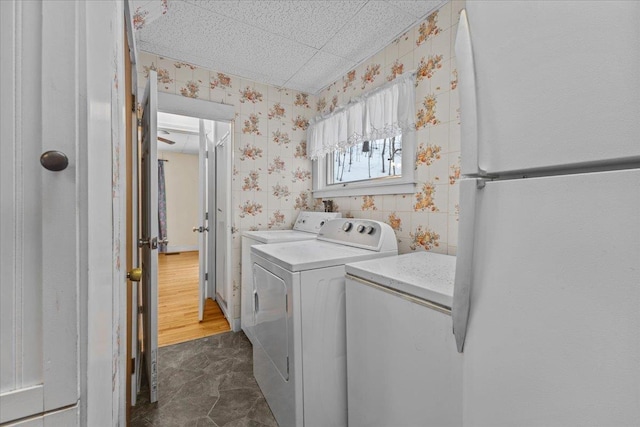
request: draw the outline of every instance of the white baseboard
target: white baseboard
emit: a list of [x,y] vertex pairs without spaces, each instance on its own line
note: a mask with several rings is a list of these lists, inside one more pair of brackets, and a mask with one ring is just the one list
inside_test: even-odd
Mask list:
[[167,250],[166,253],[184,252],[193,251],[198,251],[198,246],[196,245],[183,245],[181,246],[167,246]]
[[225,317],[229,323],[230,327],[233,332],[237,332],[241,330],[241,325],[240,318],[230,319],[228,308],[226,301],[225,302],[217,292],[216,299],[218,304]]
[[232,320],[234,321],[229,322],[233,332],[239,332],[241,329],[241,320],[240,318],[236,318]]

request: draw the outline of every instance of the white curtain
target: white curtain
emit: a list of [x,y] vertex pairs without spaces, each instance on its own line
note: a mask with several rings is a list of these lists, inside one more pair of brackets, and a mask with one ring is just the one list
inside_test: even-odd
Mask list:
[[354,100],[346,106],[336,109],[332,114],[312,119],[307,132],[308,148],[310,158],[314,160],[334,151],[341,151],[349,147],[365,141],[392,137],[415,130],[415,73],[406,73],[393,81],[371,91]]

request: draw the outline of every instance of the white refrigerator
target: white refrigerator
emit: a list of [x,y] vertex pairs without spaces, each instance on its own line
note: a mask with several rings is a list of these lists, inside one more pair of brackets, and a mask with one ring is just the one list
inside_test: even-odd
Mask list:
[[452,315],[457,346],[463,353],[463,422],[465,426],[640,426],[640,1],[587,1],[579,2],[545,1],[473,1],[461,14],[455,46],[460,86],[462,138],[459,237]]

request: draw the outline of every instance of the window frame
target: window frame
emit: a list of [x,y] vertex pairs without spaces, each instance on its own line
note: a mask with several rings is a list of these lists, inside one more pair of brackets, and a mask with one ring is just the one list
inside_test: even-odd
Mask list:
[[313,160],[312,170],[313,182],[313,197],[317,198],[396,194],[415,194],[415,161],[416,131],[410,131],[402,134],[402,176],[382,177],[350,182],[342,182],[331,184],[327,183],[329,165],[333,163],[328,157],[336,152],[327,153],[324,157]]

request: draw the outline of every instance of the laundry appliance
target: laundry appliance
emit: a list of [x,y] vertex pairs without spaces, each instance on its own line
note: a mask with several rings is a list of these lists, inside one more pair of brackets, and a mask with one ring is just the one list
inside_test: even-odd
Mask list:
[[461,167],[459,228],[452,319],[458,350],[463,352],[463,419],[466,426],[640,426],[640,25],[640,1],[548,1],[469,1],[461,14],[455,46],[461,108]]
[[326,222],[315,240],[252,246],[251,250],[255,293],[254,375],[280,427],[299,426],[312,427],[347,426],[346,334],[345,319],[345,263],[397,255],[396,235],[388,224],[372,220],[340,218]]
[[242,236],[241,259],[241,328],[252,343],[254,342],[253,333],[254,320],[253,297],[254,293],[253,284],[253,275],[251,259],[251,246],[258,244],[267,244],[315,239],[321,227],[327,220],[341,217],[341,213],[335,212],[323,212],[301,211],[298,216],[291,230],[252,230],[243,232]]
[[346,269],[347,369],[348,385],[348,423],[350,427],[424,426],[457,427],[462,426],[462,355],[456,351],[455,339],[451,332],[451,309],[456,258],[452,256],[423,251],[396,256],[347,264]]

